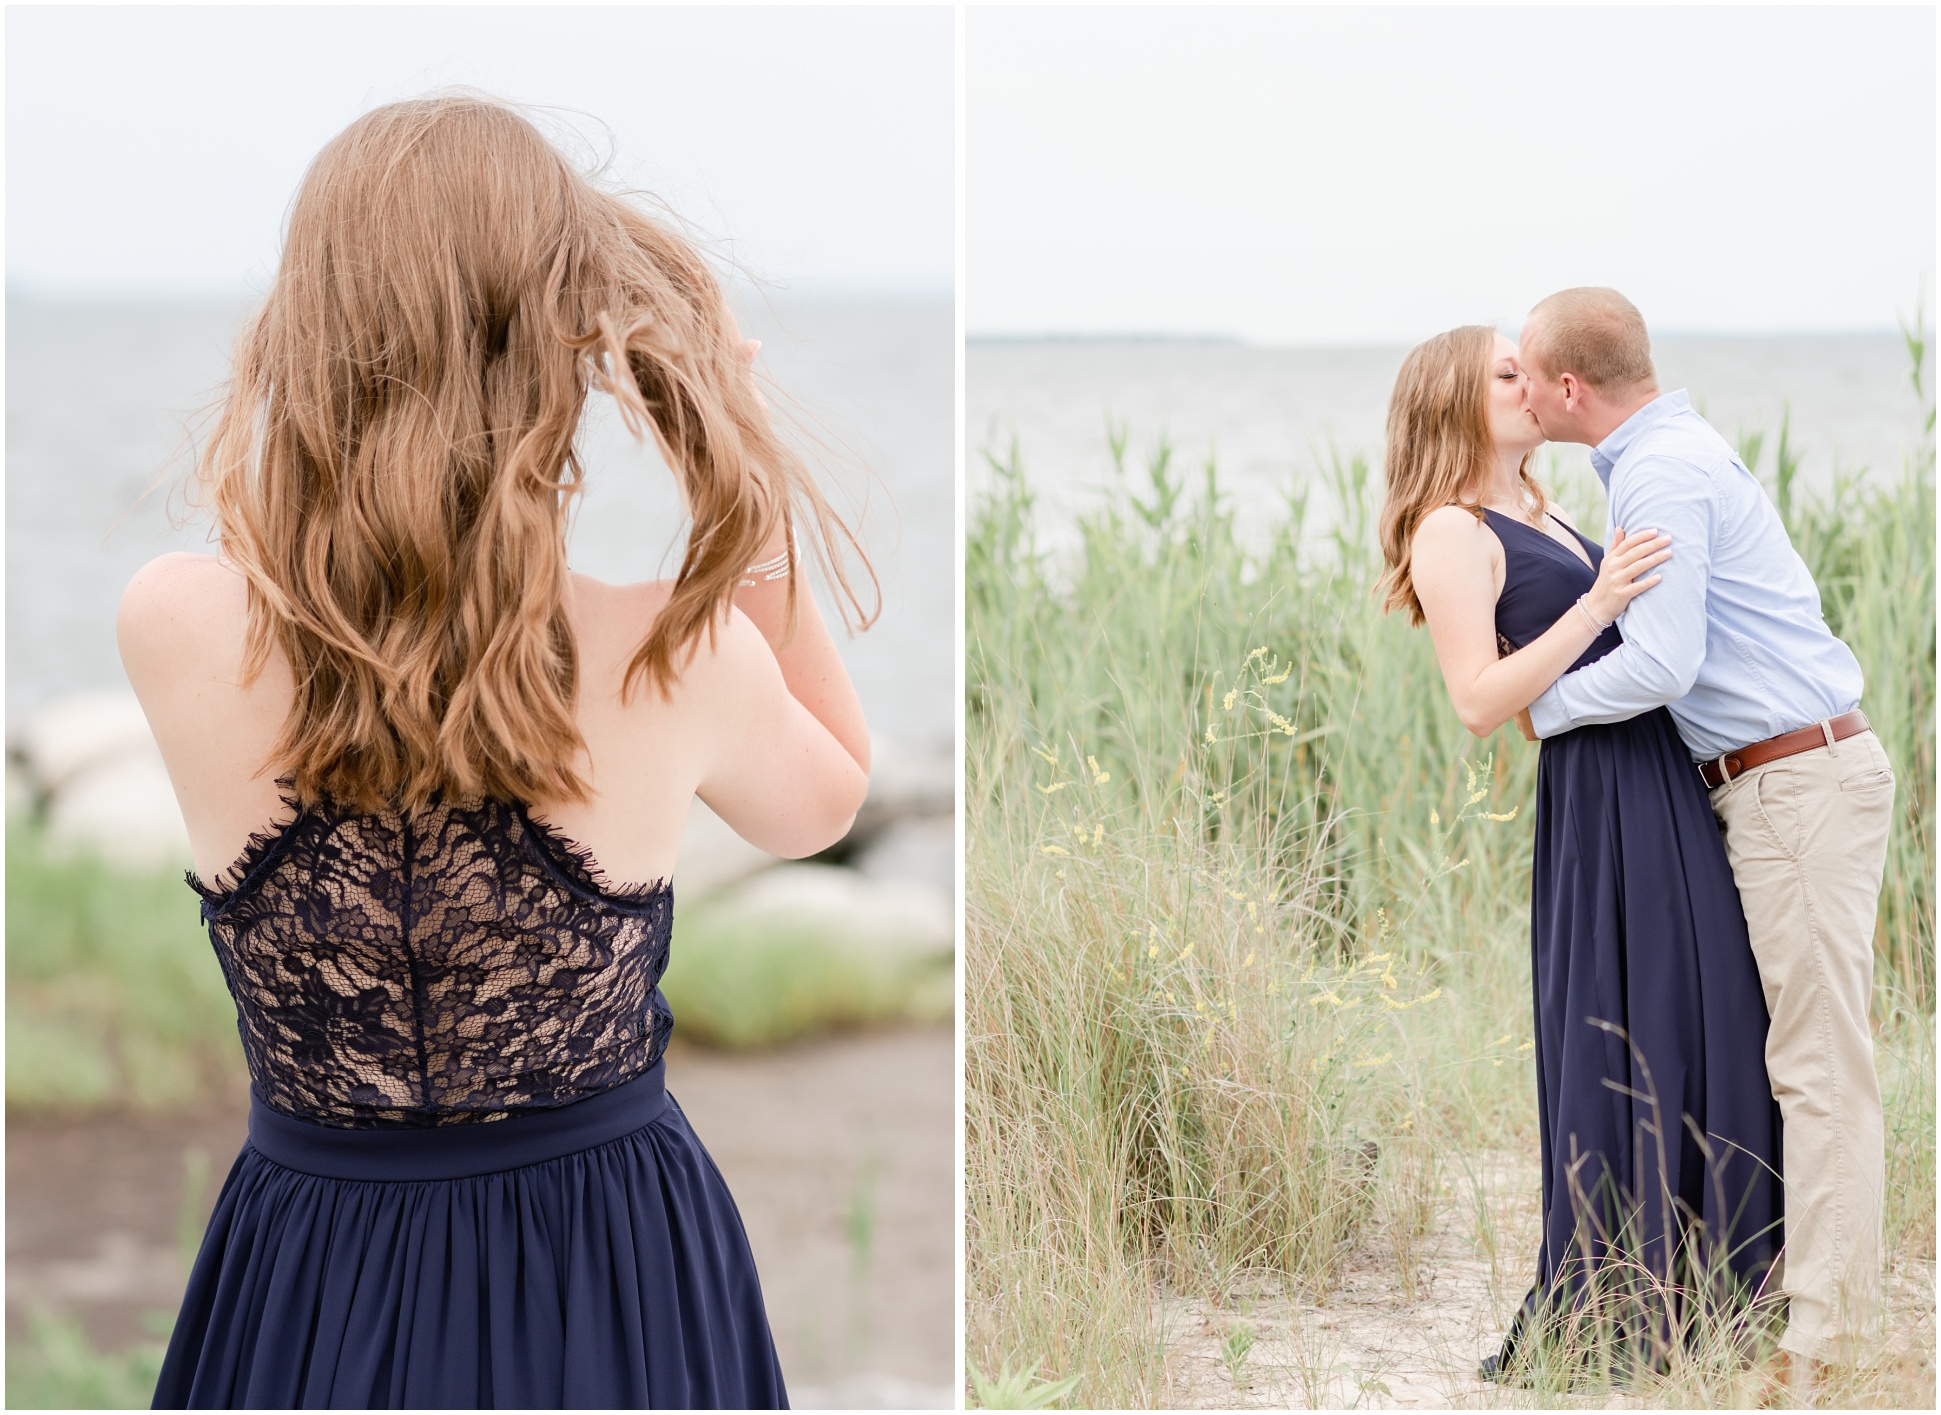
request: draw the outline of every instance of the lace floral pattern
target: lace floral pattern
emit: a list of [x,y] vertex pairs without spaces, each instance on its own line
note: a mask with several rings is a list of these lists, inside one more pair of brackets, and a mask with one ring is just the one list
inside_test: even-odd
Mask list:
[[488,800],[464,805],[440,803],[410,819],[303,809],[279,831],[253,839],[230,890],[213,890],[189,875],[239,1013],[239,1027],[256,1094],[272,1110],[336,1127],[424,1126],[497,1120],[516,1110],[559,1107],[634,1078],[658,1062],[672,1032],[672,1015],[657,987],[669,958],[672,894],[668,885],[609,887],[589,857],[517,805]]

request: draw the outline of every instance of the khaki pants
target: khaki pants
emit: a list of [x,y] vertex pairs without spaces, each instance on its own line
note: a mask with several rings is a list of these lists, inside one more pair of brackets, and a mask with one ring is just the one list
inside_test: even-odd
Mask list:
[[1884,1156],[1883,1116],[1869,1030],[1874,926],[1894,799],[1894,772],[1871,731],[1751,769],[1710,792],[1740,894],[1771,1020],[1766,1053],[1771,1088],[1782,1112],[1785,1207],[1784,1291],[1789,1299],[1789,1323],[1779,1345],[1791,1353],[1822,1360],[1845,1360],[1878,1315]]

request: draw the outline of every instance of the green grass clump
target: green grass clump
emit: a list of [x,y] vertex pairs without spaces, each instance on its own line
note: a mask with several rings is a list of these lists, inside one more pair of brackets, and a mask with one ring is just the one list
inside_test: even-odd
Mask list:
[[953,959],[910,955],[885,940],[816,919],[798,920],[739,908],[729,899],[676,908],[671,962],[661,988],[674,1014],[679,1038],[734,1051],[769,1046],[837,1029],[904,1020],[931,1022],[949,1019],[953,1008]]
[[[147,1409],[152,1403],[166,1348],[165,1339],[139,1342],[119,1351],[100,1351],[93,1347],[77,1319],[34,1310],[28,1314],[28,1334],[7,1342],[6,1403],[10,1409]],[[165,1331],[169,1319],[162,1315],[159,1323]]]
[[33,825],[17,820],[9,823],[6,846],[7,1104],[32,1110],[163,1109],[195,1101],[211,1087],[242,1076],[243,1065],[233,1003],[199,917],[197,899],[177,871],[118,871],[94,857],[56,855]]
[[[1211,461],[1189,474],[1163,443],[1133,472],[1122,433],[1109,431],[1117,479],[1079,520],[1071,554],[1042,551],[1034,496],[1016,448],[992,459],[991,489],[974,502],[967,539],[966,951],[965,972],[968,1357],[978,1370],[1050,1372],[1088,1407],[1167,1405],[1180,1394],[1160,1314],[1167,1300],[1270,1290],[1324,1301],[1350,1251],[1380,1254],[1411,1301],[1422,1242],[1444,1188],[1463,1193],[1480,1144],[1535,1152],[1528,910],[1536,748],[1508,729],[1478,743],[1451,710],[1428,637],[1375,603],[1377,478],[1365,459],[1336,459],[1315,483],[1331,519],[1310,529],[1307,488],[1288,494],[1283,515],[1240,531]],[[1790,533],[1821,587],[1829,625],[1853,647],[1867,674],[1866,706],[1901,781],[1875,945],[1880,1048],[1889,1117],[1889,1251],[1900,1261],[1934,1256],[1933,1081],[1934,462],[1930,438],[1899,473],[1804,494],[1788,442],[1775,472]],[[1742,1377],[1735,1347],[1706,1338],[1687,1347],[1647,1398],[1720,1397]],[[1589,479],[1551,488],[1581,527],[1603,526],[1602,489]],[[1520,1295],[1534,1254],[1499,1254]],[[1909,337],[1922,399],[1925,341]],[[1477,1232],[1495,1231],[1479,1188]]]

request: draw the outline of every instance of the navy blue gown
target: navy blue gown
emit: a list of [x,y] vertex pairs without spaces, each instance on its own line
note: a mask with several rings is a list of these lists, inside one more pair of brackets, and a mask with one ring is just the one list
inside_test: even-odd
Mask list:
[[[1585,726],[1544,740],[1539,757],[1531,911],[1543,1222],[1537,1277],[1497,1360],[1505,1369],[1537,1331],[1591,1311],[1630,1361],[1655,1365],[1696,1314],[1774,1297],[1769,1272],[1782,1239],[1781,1127],[1764,1060],[1768,1013],[1720,828],[1668,710],[1660,708],[1622,722]],[[1505,553],[1505,581],[1495,612],[1500,651],[1509,653],[1548,631],[1596,577],[1568,547],[1523,521],[1486,511]],[[1599,636],[1572,667],[1594,662],[1622,642],[1616,625]],[[1577,535],[1594,565],[1602,548]]]
[[237,1009],[253,1086],[249,1136],[221,1191],[168,1346],[155,1407],[784,1408],[785,1393],[745,1232],[720,1174],[664,1086],[664,1054],[673,1020],[657,986],[668,960],[671,890],[609,888],[590,860],[515,804],[435,805],[412,818],[311,808],[250,846],[234,889],[212,891],[191,877]]

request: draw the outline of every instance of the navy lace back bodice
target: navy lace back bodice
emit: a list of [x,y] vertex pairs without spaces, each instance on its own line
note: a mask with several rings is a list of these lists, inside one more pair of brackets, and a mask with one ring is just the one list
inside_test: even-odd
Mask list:
[[[1590,557],[1590,567],[1548,533],[1519,519],[1483,507],[1483,511],[1504,549],[1506,577],[1494,611],[1499,651],[1506,655],[1537,639],[1573,608],[1576,598],[1592,588],[1604,552],[1600,546],[1568,526]],[[1602,631],[1570,667],[1574,670],[1597,660],[1623,642],[1615,623]]]
[[439,801],[415,816],[354,814],[317,806],[300,809],[287,825],[251,841],[232,889],[214,890],[189,875],[234,1000],[254,1091],[269,1109],[334,1127],[428,1126],[498,1120],[516,1111],[560,1107],[639,1076],[660,1060],[672,1031],[672,1015],[657,987],[669,959],[672,895],[668,885],[609,887],[589,856],[515,804],[486,800],[459,805]]

